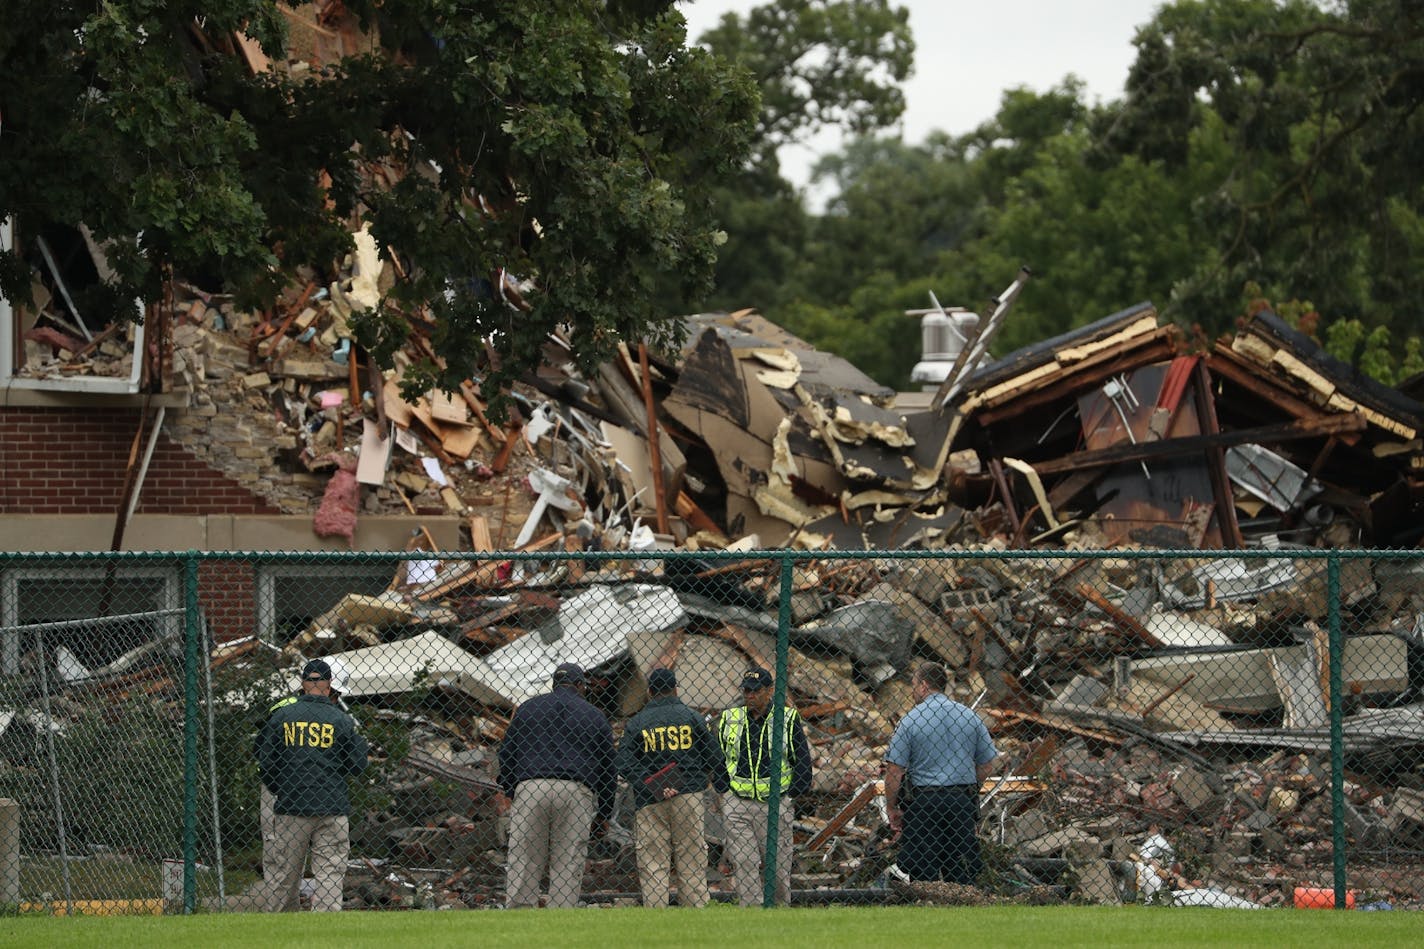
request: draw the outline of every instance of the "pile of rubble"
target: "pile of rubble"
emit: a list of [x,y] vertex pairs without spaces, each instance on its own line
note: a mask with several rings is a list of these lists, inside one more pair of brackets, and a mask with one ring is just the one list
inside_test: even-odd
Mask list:
[[[493,419],[473,377],[455,391],[402,394],[408,368],[438,362],[429,314],[415,311],[394,370],[380,373],[352,341],[351,315],[379,304],[397,277],[401,256],[356,228],[350,254],[329,273],[303,272],[270,310],[255,313],[180,281],[142,329],[70,327],[41,285],[19,375],[135,375],[152,391],[188,392],[190,405],[166,418],[164,432],[289,515],[310,516],[317,535],[355,539],[363,515],[397,513],[460,522],[461,550],[443,550],[422,530],[383,595],[349,594],[287,643],[224,642],[213,660],[239,668],[275,644],[285,663],[338,654],[351,670],[350,700],[410,731],[409,754],[384,749],[393,808],[361,822],[363,850],[393,854],[352,879],[353,897],[368,905],[484,905],[499,902],[502,830],[489,805],[494,753],[510,714],[564,660],[595,670],[594,697],[618,723],[642,705],[653,666],[677,667],[685,702],[709,713],[738,702],[737,676],[748,663],[774,667],[781,566],[756,550],[795,549],[787,693],[812,732],[817,786],[798,822],[803,890],[835,891],[876,882],[889,860],[877,779],[892,725],[910,704],[906,673],[921,658],[946,663],[958,698],[980,704],[1013,768],[984,792],[1006,876],[1074,898],[1277,901],[1286,882],[1324,875],[1330,798],[1320,765],[1329,751],[1327,625],[1335,597],[1344,631],[1346,810],[1354,846],[1415,860],[1424,813],[1418,769],[1424,738],[1424,559],[1349,558],[1331,575],[1318,549],[1419,547],[1424,535],[1424,404],[1363,376],[1266,311],[1217,340],[1189,339],[1144,303],[991,362],[986,354],[1023,282],[1016,280],[987,319],[953,314],[961,335],[927,392],[897,393],[749,311],[691,316],[681,352],[657,352],[630,340],[591,375],[576,371],[566,339],[549,337],[545,365],[511,391],[508,417]],[[629,852],[617,848],[591,862],[590,892],[631,893]],[[521,282],[501,272],[489,292],[518,311]],[[597,551],[595,559],[512,560],[505,553]],[[1420,897],[1404,874],[1374,887],[1394,900]],[[1241,558],[1153,556],[1152,551],[1251,550]],[[392,699],[419,693],[440,699],[417,716]],[[142,676],[124,667],[83,671],[87,681]],[[835,559],[832,551],[896,551],[896,556]],[[353,37],[316,30],[339,48]],[[909,895],[952,903],[954,893]]]
[[[283,646],[285,661],[339,654],[352,671],[351,698],[373,714],[403,716],[391,698],[434,689],[441,715],[409,720],[412,753],[388,760],[398,809],[365,822],[369,850],[397,855],[352,886],[371,905],[498,902],[501,829],[488,804],[495,748],[511,713],[562,660],[596,670],[595,697],[618,723],[642,705],[649,669],[676,666],[686,702],[709,713],[737,702],[736,677],[749,662],[774,667],[780,568],[756,550],[796,548],[788,693],[811,729],[818,780],[798,826],[805,891],[871,885],[889,860],[876,782],[889,733],[909,704],[906,672],[923,657],[951,668],[958,698],[979,703],[1013,765],[1011,779],[985,791],[1014,878],[1083,899],[1134,899],[1199,891],[1270,905],[1289,881],[1320,876],[1329,845],[1320,763],[1328,753],[1328,597],[1340,598],[1351,831],[1356,846],[1407,848],[1419,825],[1424,565],[1396,557],[1344,559],[1334,580],[1312,548],[1416,543],[1422,407],[1345,370],[1266,313],[1207,351],[1189,353],[1146,304],[957,376],[930,394],[896,394],[748,312],[689,318],[689,345],[673,357],[626,346],[592,378],[578,375],[555,339],[545,371],[515,394],[510,420],[494,425],[471,380],[460,392],[404,399],[400,373],[372,373],[349,343],[344,317],[390,278],[372,247],[359,242],[339,281],[306,285],[269,314],[246,314],[194,291],[176,305],[170,368],[193,393],[194,410],[166,423],[173,436],[219,467],[252,466],[258,489],[288,511],[312,514],[317,531],[352,537],[364,512],[460,515],[470,551],[443,551],[419,536],[383,595],[349,594]],[[592,861],[591,892],[632,892],[627,849]],[[1151,549],[1258,548],[1249,558],[1152,556]],[[507,551],[603,552],[597,559],[515,560]],[[216,658],[240,664],[262,647],[253,641],[220,645]],[[1161,833],[1202,850],[1171,857],[1145,843]],[[434,356],[417,323],[402,365]],[[1382,879],[1377,889],[1400,901],[1418,898],[1406,881]],[[835,549],[896,550],[896,556],[835,559]],[[466,793],[458,808],[437,789],[454,785]]]
[[[1154,558],[1001,559],[979,552],[960,559],[807,560],[794,570],[787,694],[804,718],[815,757],[815,784],[796,823],[802,858],[796,884],[808,897],[877,885],[891,857],[878,777],[893,723],[910,706],[906,672],[923,657],[943,661],[954,674],[953,692],[987,719],[1010,766],[984,788],[984,809],[1004,879],[1057,889],[1066,899],[1278,903],[1301,881],[1328,882],[1331,855],[1327,652],[1321,628],[1327,581],[1321,561]],[[495,750],[514,707],[547,687],[547,671],[564,660],[592,669],[592,698],[620,726],[646,699],[646,674],[659,665],[677,668],[683,700],[709,714],[738,703],[737,678],[749,662],[774,668],[778,564],[750,553],[745,560],[590,560],[575,577],[562,560],[558,577],[518,576],[509,560],[414,561],[403,570],[431,578],[378,596],[348,596],[286,645],[286,660],[337,654],[350,671],[348,699],[373,715],[401,719],[409,728],[409,755],[389,758],[393,812],[362,823],[368,851],[398,855],[356,889],[416,903],[436,899],[476,906],[500,901],[502,828],[492,806]],[[1346,788],[1352,862],[1389,850],[1371,891],[1399,903],[1419,900],[1416,883],[1393,863],[1413,866],[1424,818],[1415,784],[1424,736],[1419,585],[1410,571],[1352,560],[1339,593],[1354,610],[1344,649]],[[636,891],[627,847],[591,860],[587,891],[612,899]],[[224,662],[261,648],[249,641],[222,647]],[[396,711],[400,698],[425,694],[419,715]],[[1210,599],[1194,594],[1226,575]]]

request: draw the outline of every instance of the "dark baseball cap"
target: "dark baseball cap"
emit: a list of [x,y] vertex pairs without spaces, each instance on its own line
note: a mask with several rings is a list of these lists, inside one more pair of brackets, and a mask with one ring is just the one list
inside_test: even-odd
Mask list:
[[677,687],[677,682],[674,670],[667,668],[656,668],[650,672],[647,679],[649,693],[662,694],[674,691]]
[[556,667],[552,678],[554,684],[583,684],[586,680],[584,670],[578,665],[574,663],[562,663]]
[[773,686],[773,679],[769,671],[760,667],[755,667],[748,670],[742,678],[740,687],[742,691],[757,691]]
[[323,660],[315,659],[307,662],[303,667],[301,674],[301,678],[306,681],[328,681],[332,679],[332,671],[330,665]]

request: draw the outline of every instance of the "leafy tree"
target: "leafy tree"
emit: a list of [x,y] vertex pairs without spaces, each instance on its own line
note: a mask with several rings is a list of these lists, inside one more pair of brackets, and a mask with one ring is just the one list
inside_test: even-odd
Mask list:
[[756,306],[766,311],[798,296],[797,270],[807,252],[810,219],[801,199],[781,175],[777,150],[831,127],[858,137],[892,126],[904,110],[904,97],[898,85],[911,74],[914,49],[906,10],[884,0],[773,0],[740,16],[730,13],[698,40],[714,52],[747,70],[762,92],[762,104],[750,158],[740,174],[720,184],[715,201],[729,237],[717,268],[715,293],[667,300],[671,307],[729,308]]
[[762,91],[762,108],[758,127],[756,157],[763,164],[774,162],[775,150],[824,128],[840,128],[856,136],[882,129],[897,121],[904,110],[904,98],[899,86],[911,73],[914,49],[906,8],[892,6],[888,0],[773,0],[740,16],[729,12],[698,41],[749,71]]
[[[676,326],[653,302],[659,277],[675,274],[690,296],[707,286],[722,235],[712,218],[708,185],[741,164],[752,143],[758,94],[747,76],[706,51],[686,48],[684,22],[669,0],[528,0],[514,5],[463,0],[349,1],[385,47],[305,72],[276,69],[250,76],[226,39],[243,30],[280,62],[285,22],[274,0],[113,0],[58,4],[42,0],[0,3],[0,62],[7,64],[0,102],[0,215],[18,219],[22,234],[83,222],[109,247],[116,274],[106,287],[115,316],[135,296],[156,301],[168,272],[207,274],[250,304],[271,301],[295,266],[308,265],[323,273],[350,248],[350,231],[363,221],[400,262],[400,277],[385,306],[357,321],[359,339],[383,361],[405,339],[409,320],[428,310],[433,341],[448,367],[435,375],[447,388],[474,374],[489,339],[499,352],[499,366],[484,379],[490,393],[534,364],[549,329],[567,326],[581,362],[591,363],[623,337],[668,338]],[[0,290],[24,300],[30,282],[23,262],[8,257],[0,263]],[[503,272],[528,280],[522,310],[494,291]]]
[[[857,365],[886,384],[904,387],[919,356],[918,327],[903,311],[929,306],[931,291],[944,305],[961,305],[984,312],[987,302],[1027,263],[1040,269],[1070,248],[1098,256],[1110,253],[1100,245],[1113,222],[1094,223],[1089,217],[1101,201],[1101,181],[1083,164],[1089,108],[1081,102],[1081,84],[1070,77],[1059,87],[1040,94],[1019,88],[1004,93],[999,114],[969,134],[955,139],[938,133],[917,147],[890,140],[862,140],[818,164],[818,173],[835,181],[840,189],[824,215],[816,219],[794,290],[824,309],[815,331],[776,311],[793,329],[816,344],[850,356]],[[1007,340],[1031,342],[1093,307],[1110,292],[1070,295],[1055,283],[1051,288],[1034,283],[1016,311]],[[1071,278],[1081,273],[1084,285],[1097,292],[1101,265],[1075,260],[1059,276]],[[1094,240],[1080,241],[1077,235],[1092,229]],[[1049,306],[1036,310],[1036,297]]]
[[810,244],[789,290],[807,300],[815,329],[796,327],[810,341],[845,353],[886,383],[901,385],[916,354],[911,346],[881,355],[874,335],[864,331],[881,314],[924,304],[926,286],[946,303],[975,305],[1026,263],[1036,274],[995,345],[998,352],[1048,337],[1148,298],[1169,318],[1216,332],[1228,329],[1244,286],[1253,281],[1278,300],[1298,293],[1340,317],[1321,335],[1332,352],[1386,381],[1408,374],[1418,342],[1412,338],[1423,280],[1415,264],[1424,248],[1423,197],[1413,165],[1424,130],[1416,104],[1424,99],[1424,8],[1394,0],[1361,0],[1325,5],[1299,0],[1183,0],[1163,7],[1137,34],[1138,55],[1124,100],[1089,108],[1072,78],[1045,94],[1011,89],[996,116],[969,135],[913,147],[858,143],[822,166],[842,188],[824,217],[809,222]]
[[1124,107],[1100,127],[1100,154],[1111,163],[1125,154],[1175,170],[1201,167],[1198,132],[1213,126],[1230,160],[1216,163],[1214,175],[1202,184],[1192,211],[1213,254],[1181,278],[1174,302],[1179,312],[1203,311],[1226,315],[1244,282],[1257,280],[1273,295],[1303,291],[1327,312],[1369,312],[1371,321],[1406,325],[1424,288],[1415,263],[1421,250],[1420,191],[1412,157],[1424,143],[1424,122],[1416,105],[1424,95],[1424,9],[1406,0],[1351,0],[1324,6],[1304,0],[1181,0],[1164,8],[1137,36],[1138,58],[1129,77]]

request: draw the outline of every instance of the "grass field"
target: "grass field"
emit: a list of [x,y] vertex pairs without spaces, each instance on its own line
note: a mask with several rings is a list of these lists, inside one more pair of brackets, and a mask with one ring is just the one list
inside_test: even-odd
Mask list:
[[896,907],[813,908],[766,910],[717,905],[701,910],[593,909],[501,912],[348,913],[337,916],[200,915],[189,917],[74,918],[14,917],[0,919],[0,946],[102,946],[106,949],[134,946],[175,945],[217,947],[378,946],[387,949],[473,944],[483,947],[528,946],[589,947],[793,947],[912,947],[941,945],[1092,947],[1204,945],[1240,947],[1257,946],[1362,947],[1416,944],[1421,918],[1413,912],[1250,911],[1133,907],[994,907],[976,908]]

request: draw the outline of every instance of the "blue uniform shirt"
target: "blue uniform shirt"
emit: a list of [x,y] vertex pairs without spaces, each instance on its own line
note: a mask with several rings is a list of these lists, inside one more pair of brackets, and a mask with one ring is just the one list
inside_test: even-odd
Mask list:
[[905,769],[914,785],[928,787],[978,784],[976,766],[988,763],[998,755],[986,727],[974,711],[938,692],[933,692],[906,714],[892,735],[885,760]]
[[556,687],[551,692],[530,698],[516,709],[498,752],[499,770],[498,782],[505,794],[512,797],[519,782],[533,778],[553,778],[582,782],[595,793],[599,820],[611,819],[616,781],[614,766],[615,751],[611,728],[604,714],[569,688]]

